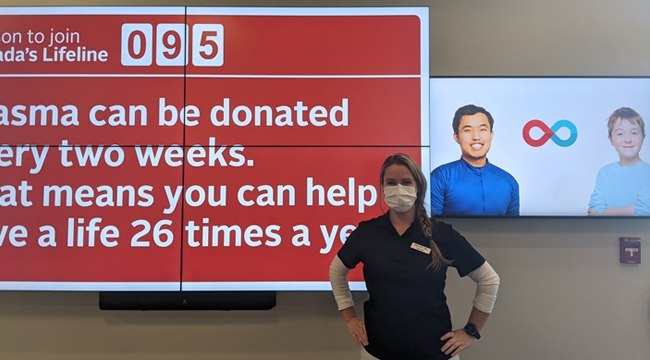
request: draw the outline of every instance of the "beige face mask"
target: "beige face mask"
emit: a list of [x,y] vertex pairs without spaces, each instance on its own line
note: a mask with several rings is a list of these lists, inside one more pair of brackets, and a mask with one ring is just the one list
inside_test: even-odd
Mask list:
[[385,186],[384,189],[385,200],[389,207],[397,212],[403,213],[411,209],[413,206],[417,197],[417,192],[415,187],[411,186],[395,185],[397,186]]

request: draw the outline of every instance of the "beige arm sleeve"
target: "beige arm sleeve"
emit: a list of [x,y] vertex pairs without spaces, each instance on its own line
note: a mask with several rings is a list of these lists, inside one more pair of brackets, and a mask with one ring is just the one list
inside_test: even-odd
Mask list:
[[473,304],[476,309],[488,314],[492,312],[494,304],[496,300],[500,279],[498,275],[486,260],[480,267],[468,274],[469,277],[477,283],[477,287]]
[[348,273],[352,270],[345,266],[337,255],[333,260],[330,266],[329,274],[331,286],[332,288],[335,300],[338,306],[338,310],[342,310],[348,308],[353,307],[354,305],[352,296],[347,278]]

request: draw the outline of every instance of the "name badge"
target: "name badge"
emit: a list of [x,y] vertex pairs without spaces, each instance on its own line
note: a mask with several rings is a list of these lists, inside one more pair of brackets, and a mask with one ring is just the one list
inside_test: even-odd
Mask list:
[[430,254],[431,253],[431,249],[422,245],[413,242],[410,247],[413,249],[426,254]]

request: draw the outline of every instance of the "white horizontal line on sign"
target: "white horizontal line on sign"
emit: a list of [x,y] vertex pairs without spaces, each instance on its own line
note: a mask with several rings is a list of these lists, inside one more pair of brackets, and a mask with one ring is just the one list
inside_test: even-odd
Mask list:
[[185,76],[182,74],[0,74],[0,78],[45,78],[49,77],[54,78],[83,78],[87,77],[90,78],[94,77],[103,78],[117,78],[121,77],[142,78],[182,78]]
[[[272,281],[256,282],[236,282],[182,282],[182,291],[331,291],[331,286],[329,281],[299,281],[277,282]],[[366,291],[365,282],[359,281],[350,281],[350,289],[353,291]]]
[[68,77],[81,78],[86,77],[90,78],[94,77],[103,78],[118,78],[122,77],[127,78],[181,78],[186,76],[188,78],[285,78],[289,79],[300,78],[307,78],[320,79],[331,78],[335,79],[346,78],[356,79],[379,78],[420,78],[422,75],[238,75],[208,75],[196,74],[192,75],[176,74],[0,74],[0,78],[43,78],[47,77],[58,78],[64,78]]
[[8,7],[0,8],[0,15],[172,15],[185,16],[185,7],[178,6],[172,7],[138,6],[78,6],[76,7],[62,6],[56,7]]
[[0,290],[21,291],[180,291],[180,282],[78,282],[54,281],[50,282],[44,281],[0,281]]

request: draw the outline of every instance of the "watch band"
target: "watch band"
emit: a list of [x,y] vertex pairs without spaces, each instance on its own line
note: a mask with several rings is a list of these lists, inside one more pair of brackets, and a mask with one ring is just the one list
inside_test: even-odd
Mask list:
[[478,340],[481,337],[480,334],[477,329],[475,324],[471,323],[467,323],[467,325],[465,325],[464,330],[467,334],[474,337]]

